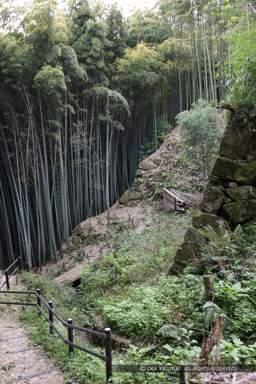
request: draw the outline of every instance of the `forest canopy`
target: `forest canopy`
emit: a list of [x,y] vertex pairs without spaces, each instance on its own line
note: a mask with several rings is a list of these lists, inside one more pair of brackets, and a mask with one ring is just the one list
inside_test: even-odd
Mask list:
[[136,172],[141,144],[152,143],[152,150],[157,147],[161,122],[174,125],[176,115],[202,99],[215,105],[223,100],[234,106],[255,111],[256,96],[256,1],[210,0],[160,0],[153,9],[136,12],[126,20],[116,5],[108,6],[99,2],[94,4],[87,1],[71,1],[67,11],[60,11],[54,0],[35,0],[24,7],[15,7],[12,2],[0,1],[0,206],[2,229],[0,235],[0,254],[1,266],[10,263],[18,254],[31,265],[40,265],[55,258],[56,252],[62,243],[67,240],[72,229],[88,216],[98,214],[112,205],[133,180]]

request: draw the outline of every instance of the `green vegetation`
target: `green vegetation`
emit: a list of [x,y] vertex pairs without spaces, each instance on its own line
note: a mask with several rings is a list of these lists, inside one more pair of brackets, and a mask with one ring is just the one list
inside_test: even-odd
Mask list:
[[192,163],[194,169],[197,174],[202,175],[203,178],[206,178],[209,172],[217,153],[218,147],[216,144],[220,138],[221,132],[216,120],[217,116],[216,108],[212,107],[204,100],[200,99],[196,104],[192,104],[192,109],[189,111],[182,111],[177,117],[177,122],[179,126],[182,137],[182,145],[184,149],[185,156],[189,163]]
[[[183,152],[173,159],[173,174],[159,174],[166,186],[182,188],[176,174],[182,168],[184,177],[188,177],[190,191],[203,185],[214,155],[219,136],[215,105],[223,101],[230,110],[239,110],[239,118],[245,125],[255,117],[256,73],[255,58],[256,10],[252,2],[241,0],[208,0],[192,1],[160,0],[152,10],[137,11],[125,21],[117,7],[72,0],[65,14],[58,10],[54,0],[34,0],[27,6],[14,8],[11,2],[0,3],[0,216],[2,225],[0,233],[0,265],[2,269],[18,255],[31,266],[40,266],[56,259],[56,253],[75,227],[86,218],[107,210],[133,182],[139,160],[156,149],[174,124],[177,113],[183,142]],[[22,278],[28,289],[40,288],[45,299],[53,301],[54,307],[65,320],[71,316],[77,325],[102,329],[109,325],[114,333],[115,347],[114,360],[115,364],[165,364],[198,363],[201,345],[211,330],[218,315],[223,312],[227,317],[221,344],[211,352],[209,362],[232,364],[255,364],[256,334],[255,222],[236,228],[233,233],[223,228],[216,231],[208,227],[203,230],[209,241],[194,258],[181,277],[168,276],[168,270],[193,213],[179,215],[156,211],[151,225],[136,233],[134,226],[108,222],[108,228],[113,237],[112,251],[83,270],[79,294],[72,288],[56,287],[41,276],[24,273]],[[68,356],[67,347],[54,335],[50,336],[48,326],[37,312],[24,310],[20,318],[31,326],[30,335],[34,342],[42,343],[48,355],[65,368],[66,376],[82,383],[103,383],[106,368],[101,361],[78,351],[74,357]],[[165,384],[178,381],[176,374],[115,373],[115,384]],[[202,276],[207,273],[213,276],[215,294],[214,301],[207,301]],[[254,181],[251,169],[255,164],[254,153],[249,153],[248,164],[238,162],[240,169],[246,169]],[[86,256],[82,252],[73,257],[79,263]],[[63,264],[55,275],[66,271]],[[193,170],[192,175],[185,175],[187,169]],[[215,175],[220,173],[216,161]],[[103,346],[90,346],[97,351]],[[82,340],[88,347],[91,340]]]
[[164,135],[175,123],[175,115],[188,109],[200,99],[216,104],[224,99],[235,106],[242,104],[246,110],[252,110],[255,102],[255,7],[248,1],[217,0],[183,1],[160,0],[152,10],[138,11],[125,20],[119,8],[98,3],[71,1],[65,14],[60,11],[53,0],[33,0],[25,7],[14,7],[11,0],[0,4],[0,204],[0,217],[3,227],[0,236],[0,267],[9,264],[17,253],[32,266],[38,266],[55,259],[57,250],[68,238],[72,230],[88,216],[98,214],[109,208],[131,184],[136,172],[138,160],[159,146]]
[[[64,287],[54,287],[42,277],[25,273],[24,277],[29,289],[40,287],[44,296],[53,301],[54,306],[64,318],[70,317],[70,310],[75,323],[85,326],[93,326],[100,324],[101,329],[108,325],[112,328],[119,352],[114,350],[114,364],[198,364],[202,340],[210,331],[219,313],[228,315],[219,352],[215,346],[210,356],[209,362],[215,364],[256,364],[255,339],[256,279],[255,275],[256,251],[255,245],[256,223],[252,223],[243,229],[239,225],[234,233],[228,232],[220,227],[216,233],[211,227],[205,229],[209,241],[191,265],[186,268],[184,275],[177,277],[166,275],[175,250],[183,235],[189,219],[187,215],[170,215],[159,211],[151,228],[146,228],[140,235],[119,231],[117,226],[114,234],[116,246],[112,252],[85,269],[78,295],[73,289]],[[104,365],[100,361],[76,352],[74,358],[68,358],[66,346],[61,346],[55,358],[60,363],[69,367],[70,372],[74,373],[76,369],[81,383],[89,382],[98,383],[104,375]],[[175,375],[166,374],[114,373],[115,383],[163,383],[176,382]],[[60,344],[55,337],[49,337],[49,325],[41,325],[31,331],[32,340],[43,342],[50,357],[57,353],[54,346],[59,348]],[[209,273],[213,276],[215,295],[214,303],[207,301],[202,276]],[[23,320],[31,324],[44,322],[37,315],[24,311]],[[125,339],[129,340],[130,346],[122,347]],[[117,335],[123,337],[120,347]],[[50,346],[45,346],[50,340]]]

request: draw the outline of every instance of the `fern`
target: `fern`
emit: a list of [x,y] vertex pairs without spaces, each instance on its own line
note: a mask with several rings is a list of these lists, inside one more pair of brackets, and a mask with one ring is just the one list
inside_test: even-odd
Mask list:
[[206,329],[210,329],[211,325],[215,322],[217,315],[218,314],[222,311],[221,310],[215,303],[211,302],[205,302],[207,303],[203,306],[204,314],[204,322]]

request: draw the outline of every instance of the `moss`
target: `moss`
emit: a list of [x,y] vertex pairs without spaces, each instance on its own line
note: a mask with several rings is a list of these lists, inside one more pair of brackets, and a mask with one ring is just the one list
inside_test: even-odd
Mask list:
[[243,184],[256,185],[256,162],[255,160],[248,163],[246,162],[240,162],[232,160],[218,156],[215,162],[212,170],[212,174],[221,178],[225,180],[236,181],[239,183]]
[[255,217],[256,207],[256,199],[252,200],[243,200],[241,201],[228,203],[223,205],[222,213],[231,223],[237,225],[235,224],[243,223]]

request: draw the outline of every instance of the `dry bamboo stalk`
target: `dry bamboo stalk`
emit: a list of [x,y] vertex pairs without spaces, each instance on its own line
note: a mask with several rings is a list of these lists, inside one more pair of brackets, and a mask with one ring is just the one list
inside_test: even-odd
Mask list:
[[220,314],[217,320],[211,333],[205,341],[203,342],[199,358],[202,359],[207,359],[214,345],[218,343],[219,338],[221,338],[226,316],[225,314]]

